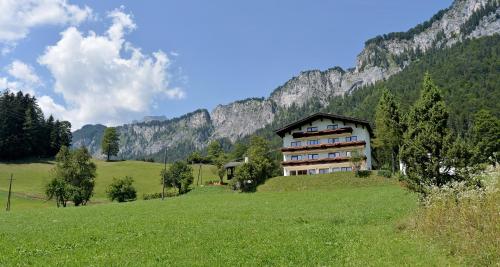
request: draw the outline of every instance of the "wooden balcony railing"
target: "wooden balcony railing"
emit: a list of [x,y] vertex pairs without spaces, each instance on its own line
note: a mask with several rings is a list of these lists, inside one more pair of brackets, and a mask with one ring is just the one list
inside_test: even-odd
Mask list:
[[331,148],[337,148],[344,147],[357,146],[364,145],[367,143],[363,140],[359,140],[361,141],[342,142],[330,143],[325,144],[309,145],[293,147],[285,147],[280,150],[283,152],[291,152],[302,151],[321,150]]

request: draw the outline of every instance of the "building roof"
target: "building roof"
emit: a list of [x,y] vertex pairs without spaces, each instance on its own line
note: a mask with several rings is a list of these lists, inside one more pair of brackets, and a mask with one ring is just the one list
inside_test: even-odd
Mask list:
[[224,168],[228,169],[226,168],[236,167],[241,165],[245,163],[243,162],[228,162],[228,163],[224,165]]
[[337,120],[354,123],[360,124],[366,126],[370,134],[373,135],[371,126],[369,121],[361,119],[339,115],[319,112],[311,115],[295,122],[287,125],[274,131],[282,138],[285,134],[285,133],[290,131],[305,124],[309,123],[318,119],[324,118],[328,119]]

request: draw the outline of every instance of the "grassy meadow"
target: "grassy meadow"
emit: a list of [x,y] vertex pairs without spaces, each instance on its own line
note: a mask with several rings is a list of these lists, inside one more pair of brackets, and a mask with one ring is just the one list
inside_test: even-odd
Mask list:
[[[123,161],[109,162],[96,160],[97,169],[96,186],[95,184],[94,196],[90,201],[97,202],[102,202],[107,201],[106,196],[106,189],[114,177],[119,178],[127,175],[134,177],[134,185],[137,190],[138,196],[141,199],[143,194],[161,192],[160,173],[164,166],[162,163],[154,163],[139,161]],[[44,189],[50,178],[50,171],[54,166],[54,162],[50,161],[40,161],[36,162],[0,163],[0,192],[8,190],[10,173],[14,173],[13,191],[17,194],[27,195],[36,198],[44,198]],[[219,180],[213,171],[214,166],[208,165],[202,165],[202,174],[203,182],[211,180]],[[193,165],[193,172],[195,179],[195,184],[198,174],[199,165]]]
[[0,213],[0,265],[55,265],[76,266],[99,265],[111,266],[164,265],[190,266],[237,265],[294,265],[298,266],[375,265],[456,265],[454,259],[447,256],[444,250],[428,240],[398,229],[398,225],[417,209],[417,197],[401,188],[395,181],[374,176],[366,178],[356,178],[350,173],[336,173],[327,175],[287,177],[274,178],[258,188],[257,193],[237,193],[230,191],[227,187],[211,186],[198,187],[185,195],[164,200],[139,201],[120,204],[114,203],[82,207],[34,209]]

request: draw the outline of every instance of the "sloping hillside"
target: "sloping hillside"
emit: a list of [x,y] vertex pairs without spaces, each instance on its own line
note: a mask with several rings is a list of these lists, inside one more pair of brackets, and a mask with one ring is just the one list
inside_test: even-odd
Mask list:
[[[379,182],[377,186],[340,186],[322,191],[308,190],[297,192],[260,192],[249,194],[231,192],[219,187],[209,187],[196,189],[184,196],[165,200],[140,201],[122,204],[106,204],[75,208],[54,208],[0,213],[0,265],[87,265],[110,266],[142,265],[211,266],[225,265],[238,266],[272,265],[303,266],[317,265],[325,266],[364,265],[456,265],[455,259],[447,256],[443,249],[419,236],[397,230],[398,221],[412,213],[417,207],[416,196],[409,194],[396,185],[386,180]],[[313,182],[321,176],[305,177]],[[329,175],[331,181],[340,177]]]

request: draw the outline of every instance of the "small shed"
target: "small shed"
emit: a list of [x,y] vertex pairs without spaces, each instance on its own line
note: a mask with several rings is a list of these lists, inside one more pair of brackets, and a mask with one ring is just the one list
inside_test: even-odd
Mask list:
[[244,162],[228,162],[228,163],[224,165],[224,167],[226,170],[227,175],[227,179],[230,180],[234,177],[234,172],[236,167],[244,164]]

